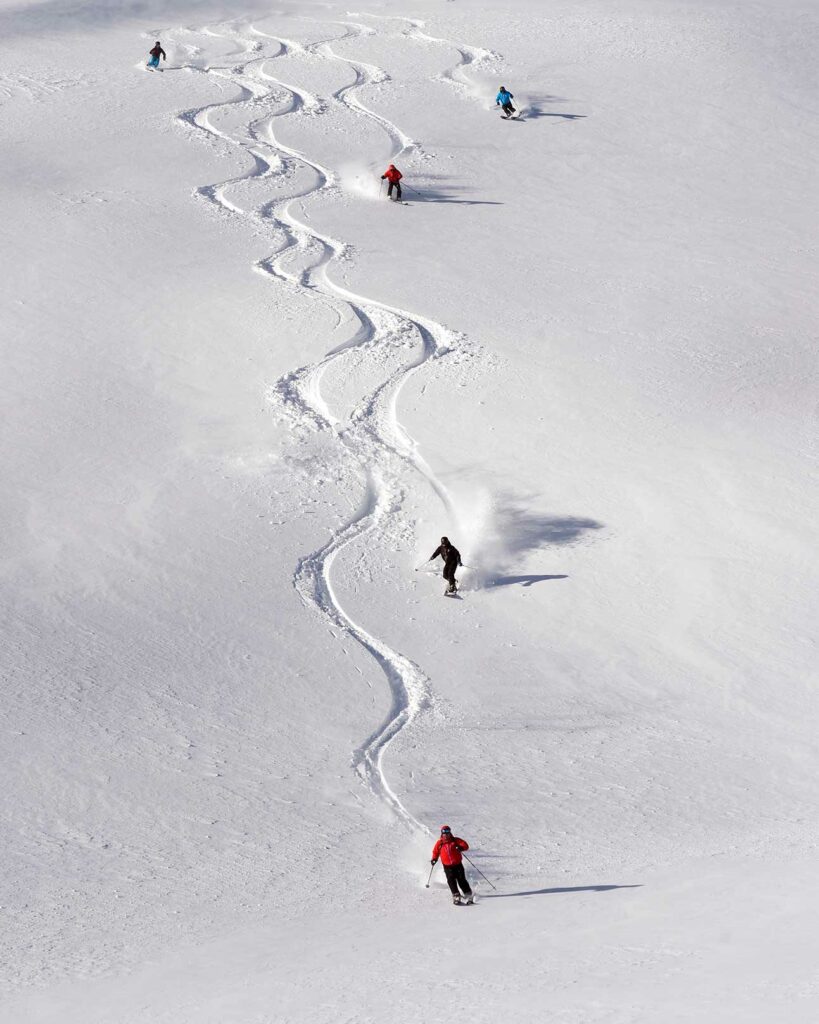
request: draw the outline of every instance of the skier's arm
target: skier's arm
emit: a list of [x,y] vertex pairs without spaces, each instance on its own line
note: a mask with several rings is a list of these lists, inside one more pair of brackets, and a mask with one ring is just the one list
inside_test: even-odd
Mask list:
[[160,48],[160,53],[162,57],[163,61],[166,60],[166,55],[165,50]]
[[439,857],[441,844],[440,838],[436,843],[433,849],[431,863],[434,864],[436,863]]
[[442,556],[442,549],[440,545],[430,557],[429,561],[432,561],[440,555]]
[[469,849],[469,844],[464,840],[459,838],[456,841],[458,847],[461,851],[465,851]]

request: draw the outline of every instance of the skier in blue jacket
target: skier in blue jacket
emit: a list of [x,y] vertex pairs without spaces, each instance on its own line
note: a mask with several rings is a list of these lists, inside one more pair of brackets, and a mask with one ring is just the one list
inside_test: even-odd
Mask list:
[[511,117],[516,111],[511,101],[515,97],[506,89],[505,85],[501,85],[496,100],[496,105],[501,106],[504,113],[507,118]]

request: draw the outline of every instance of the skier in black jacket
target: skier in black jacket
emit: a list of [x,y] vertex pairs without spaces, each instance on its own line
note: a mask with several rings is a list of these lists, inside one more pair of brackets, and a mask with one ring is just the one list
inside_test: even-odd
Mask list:
[[455,573],[457,568],[462,565],[461,558],[459,551],[452,545],[447,537],[442,537],[440,546],[435,551],[429,560],[432,561],[440,555],[444,561],[443,577],[449,584],[447,593],[455,593],[457,590],[457,582],[455,578]]

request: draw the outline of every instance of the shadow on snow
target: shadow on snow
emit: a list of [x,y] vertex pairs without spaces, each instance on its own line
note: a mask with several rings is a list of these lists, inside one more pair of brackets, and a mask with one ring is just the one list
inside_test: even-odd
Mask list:
[[491,585],[495,587],[519,584],[528,587],[535,583],[550,580],[557,580],[569,578],[567,574],[560,574],[552,575],[545,574],[541,575],[498,576],[491,580]]
[[637,888],[642,887],[641,883],[630,885],[597,885],[573,887],[557,887],[508,893],[499,892],[481,895],[481,899],[485,899],[550,894],[560,894],[582,892],[606,892],[611,890]]
[[447,176],[424,175],[424,181],[434,183],[425,185],[417,190],[412,186],[404,182],[405,193],[403,198],[438,203],[468,205],[505,205],[499,201],[463,198],[458,198],[457,194],[469,191],[468,186],[453,184],[434,184],[435,180],[442,181]]
[[546,109],[547,105],[559,104],[569,102],[562,97],[544,94],[535,96],[523,109],[522,115],[524,119],[557,118],[571,121],[584,118],[589,115],[559,112]]

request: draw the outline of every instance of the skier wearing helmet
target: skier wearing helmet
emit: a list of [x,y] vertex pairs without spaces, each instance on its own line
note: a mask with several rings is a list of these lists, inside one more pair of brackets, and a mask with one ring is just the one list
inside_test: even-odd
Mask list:
[[469,844],[463,839],[452,835],[451,828],[445,824],[441,829],[440,837],[433,848],[431,863],[434,867],[440,857],[452,896],[454,905],[462,905],[461,892],[465,896],[467,905],[473,904],[473,892],[466,878],[461,853],[469,849]]
[[391,199],[393,190],[396,189],[396,200],[401,202],[402,192],[400,182],[402,175],[400,171],[391,163],[385,172],[381,177],[381,181],[385,179],[389,181],[387,197]]
[[153,48],[149,51],[150,55],[150,59],[148,62],[147,66],[153,68],[158,68],[161,55],[163,61],[166,60],[166,54],[159,40],[157,40]]
[[504,85],[501,85],[496,98],[496,105],[501,107],[507,119],[515,113],[516,109],[511,102],[514,97],[506,88]]
[[441,543],[429,560],[432,561],[440,555],[444,561],[443,577],[448,582],[448,589],[444,592],[451,594],[457,592],[457,582],[455,576],[456,569],[462,565],[460,553],[450,542],[446,536],[441,538]]

